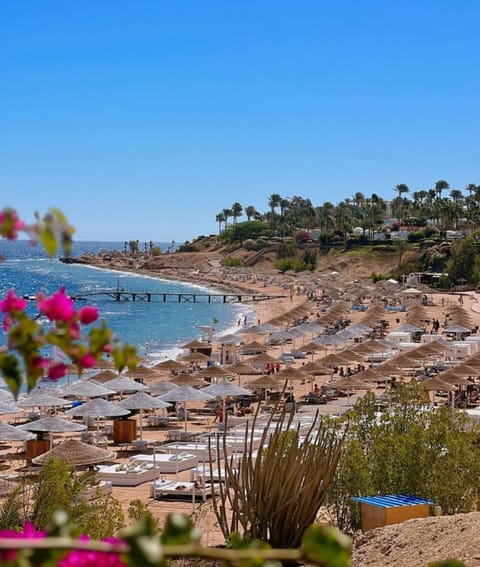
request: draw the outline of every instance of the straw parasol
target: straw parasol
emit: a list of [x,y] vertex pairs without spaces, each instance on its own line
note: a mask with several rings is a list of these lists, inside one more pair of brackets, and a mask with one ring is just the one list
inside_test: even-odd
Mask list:
[[73,385],[67,387],[62,390],[60,395],[65,396],[72,396],[80,398],[89,398],[102,397],[115,394],[114,390],[106,388],[105,386],[84,380],[85,381],[78,382]]
[[351,376],[350,377],[346,377],[331,383],[331,386],[337,389],[341,390],[345,390],[347,393],[347,403],[350,407],[350,400],[351,392],[355,390],[370,390],[373,386],[355,377]]
[[252,353],[256,352],[259,353],[264,352],[268,349],[267,348],[266,346],[261,344],[257,341],[252,341],[248,343],[247,343],[240,348],[240,352],[241,354],[248,353]]
[[275,363],[279,362],[279,358],[275,358],[265,353],[264,353],[257,355],[249,359],[249,364],[259,364],[263,365],[271,363]]
[[311,361],[301,366],[300,370],[308,374],[313,375],[329,375],[332,373],[332,369],[322,365],[316,362]]
[[202,349],[211,348],[211,343],[209,343],[203,342],[197,339],[189,342],[188,343],[181,346],[180,348],[185,349],[195,350]]
[[69,402],[59,397],[47,394],[40,390],[36,390],[30,394],[17,402],[17,405],[22,408],[37,407],[61,407],[69,404]]
[[[187,402],[200,401],[207,401],[213,399],[213,396],[203,391],[195,389],[189,386],[182,386],[178,388],[166,393],[161,396],[161,400],[162,399],[169,402],[182,402],[186,405]],[[185,421],[185,433],[187,433],[187,413],[186,408],[184,413]]]
[[126,376],[120,376],[104,383],[104,387],[119,393],[128,393],[142,391],[147,391],[149,390],[148,386],[136,381],[131,379]]
[[34,464],[43,465],[47,463],[49,459],[54,458],[62,460],[75,467],[92,465],[114,460],[116,457],[116,453],[72,439],[69,439],[53,447],[51,450],[36,457],[32,461]]
[[308,378],[307,374],[300,370],[296,369],[292,367],[286,367],[275,374],[275,378],[282,380],[300,380],[304,381]]
[[100,398],[96,398],[85,404],[78,406],[66,411],[66,414],[77,417],[82,417],[93,418],[96,420],[97,428],[97,445],[99,438],[99,425],[98,418],[109,418],[126,416],[131,412],[113,403]]
[[124,375],[133,378],[138,378],[151,377],[157,374],[157,370],[153,368],[144,366],[145,365],[140,365],[131,370],[127,371]]
[[102,359],[104,358],[97,360],[94,366],[95,369],[103,370],[110,369],[114,367],[114,363],[112,360]]
[[162,380],[150,385],[150,392],[153,394],[162,394],[178,387],[178,385],[168,381]]
[[143,438],[143,411],[146,410],[163,409],[171,406],[171,404],[159,398],[156,398],[144,392],[138,392],[119,402],[118,405],[128,410],[139,410],[140,414],[140,442]]
[[184,362],[207,362],[211,360],[211,357],[200,352],[192,352],[188,354],[181,357],[180,360]]
[[23,424],[17,427],[20,429],[37,433],[50,433],[50,449],[53,445],[53,432],[68,433],[74,433],[84,431],[87,429],[86,425],[80,424],[75,422],[52,416],[51,416]]
[[245,387],[253,390],[260,389],[265,389],[265,403],[267,400],[267,389],[283,390],[285,384],[286,383],[273,376],[269,375],[265,375],[255,379],[245,384]]
[[207,393],[215,397],[221,397],[223,404],[223,421],[225,420],[226,414],[226,396],[237,396],[248,395],[250,392],[244,388],[233,384],[224,379],[220,382],[206,387],[202,391]]
[[188,371],[188,367],[184,364],[175,360],[165,360],[154,365],[153,368],[156,370],[162,370],[164,369],[172,371],[184,372]]
[[232,373],[219,366],[212,365],[200,371],[195,374],[196,377],[200,377],[203,379],[227,378],[232,376]]
[[183,374],[172,378],[170,382],[178,387],[187,386],[194,388],[198,388],[202,387],[206,385],[205,381],[199,377],[193,375],[187,374]]
[[93,375],[87,379],[89,380],[87,381],[93,381],[97,383],[103,383],[114,378],[118,377],[119,375],[118,373],[108,369]]
[[258,369],[256,369],[248,364],[242,362],[238,362],[228,366],[224,368],[232,373],[240,375],[254,375],[259,373]]
[[10,425],[0,420],[0,442],[11,441],[23,441],[35,438],[35,436],[31,433]]

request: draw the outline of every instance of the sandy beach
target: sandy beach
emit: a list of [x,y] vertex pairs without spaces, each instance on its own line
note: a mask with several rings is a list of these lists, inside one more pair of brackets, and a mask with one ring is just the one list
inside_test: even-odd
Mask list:
[[[385,330],[383,336],[409,322],[409,310],[427,297],[427,305],[423,306],[426,314],[424,324],[428,333],[434,320],[440,321],[440,333],[449,324],[447,313],[452,306],[460,307],[469,317],[468,323],[472,327],[480,324],[477,294],[433,294],[425,288],[414,301],[402,296],[403,287],[397,285],[389,291],[372,283],[337,274],[312,274],[297,278],[271,273],[260,274],[216,269],[204,274],[182,270],[163,271],[161,275],[142,270],[145,274],[171,279],[194,281],[203,285],[229,290],[240,289],[282,297],[254,303],[256,323],[266,323],[284,316],[294,309],[301,308],[302,317],[312,322],[323,321],[326,314],[337,306],[342,306],[349,323],[346,328],[362,322],[371,309],[381,307]],[[175,511],[193,515],[197,524],[203,531],[203,543],[208,544],[218,544],[223,542],[210,502],[193,505],[191,500],[166,501],[151,498],[149,481],[134,487],[113,486],[112,494],[121,502],[125,514],[132,500],[141,499],[162,525],[168,513]],[[203,403],[191,404],[188,425],[189,432],[207,434],[218,430],[214,415],[195,414],[192,410],[203,408]],[[348,408],[344,397],[321,405],[306,405],[299,408],[303,415],[317,411],[331,415],[339,415]],[[330,375],[316,377],[292,382],[295,399],[299,400],[313,389],[315,383],[319,388],[332,379]],[[165,428],[153,427],[144,418],[143,440],[159,445],[156,450],[161,450],[161,444],[172,436]],[[299,348],[310,339],[303,336],[286,344],[266,347],[266,353],[276,359],[284,352],[293,348]],[[291,366],[298,369],[309,360],[321,360],[327,353],[342,352],[340,348],[327,346],[305,359],[293,360]],[[116,447],[109,441],[108,448],[117,451],[117,463],[127,463],[136,452],[135,447]],[[11,465],[6,474],[16,475],[23,458],[19,453],[6,461]],[[159,380],[169,380],[171,376],[169,370],[164,370],[152,377],[143,378],[147,386]],[[192,474],[190,470],[164,476],[177,479],[183,483],[191,480]],[[249,335],[247,326],[241,336],[244,341],[260,339],[257,335]],[[405,310],[387,312],[383,307],[390,302]],[[366,391],[355,391],[349,400],[349,406]],[[181,420],[172,425],[171,431],[182,431],[184,425]],[[222,344],[217,342],[212,345],[212,354],[218,354]],[[236,360],[248,363],[249,357],[238,353]],[[238,381],[242,385],[252,378],[241,377]],[[285,319],[284,328],[291,326],[291,320]],[[353,347],[356,343],[350,342],[346,346]],[[120,265],[114,269],[126,269]]]

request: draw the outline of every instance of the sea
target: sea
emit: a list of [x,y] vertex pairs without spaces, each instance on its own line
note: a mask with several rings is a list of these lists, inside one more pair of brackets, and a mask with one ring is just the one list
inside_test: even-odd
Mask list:
[[[77,308],[83,305],[94,305],[99,309],[100,319],[104,319],[120,340],[134,345],[141,356],[152,362],[173,358],[180,353],[182,344],[202,336],[201,326],[213,326],[218,337],[238,330],[237,320],[253,313],[248,306],[236,304],[211,303],[145,302],[117,302],[105,296],[100,295],[77,301]],[[4,297],[10,289],[14,289],[17,296],[34,296],[39,290],[48,295],[63,287],[68,295],[74,296],[101,290],[115,290],[119,286],[128,291],[179,293],[219,291],[198,285],[161,279],[135,274],[77,264],[67,264],[60,261],[59,256],[49,259],[40,246],[33,246],[27,241],[12,241],[0,240],[0,296]],[[88,252],[97,254],[101,249],[124,251],[124,242],[109,242],[75,241],[72,256],[77,257]],[[37,315],[35,301],[30,301],[27,309],[30,314]],[[0,329],[0,345],[7,343],[5,333]],[[169,243],[154,243],[163,250],[167,250]]]

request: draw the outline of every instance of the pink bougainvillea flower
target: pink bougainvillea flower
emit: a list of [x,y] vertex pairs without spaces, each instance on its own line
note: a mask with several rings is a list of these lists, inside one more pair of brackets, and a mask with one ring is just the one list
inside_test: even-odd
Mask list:
[[27,305],[27,301],[26,300],[15,295],[15,290],[11,289],[4,300],[0,301],[0,312],[5,313],[10,313],[15,312],[24,311]]
[[81,323],[86,325],[94,322],[97,320],[99,315],[97,307],[87,306],[81,308],[78,312],[79,318]]
[[95,366],[96,360],[94,356],[90,354],[84,354],[80,359],[80,363],[83,368],[91,368]]
[[18,236],[18,232],[23,229],[26,225],[24,221],[20,220],[18,213],[13,209],[8,207],[0,211],[0,235],[10,240],[15,240]]
[[72,299],[65,294],[65,289],[62,288],[53,295],[45,298],[39,297],[37,300],[37,305],[40,311],[53,321],[69,321],[74,316],[75,312]]
[[57,380],[63,377],[67,374],[68,370],[68,366],[64,363],[60,362],[57,362],[49,365],[47,374],[49,379],[53,380]]
[[15,321],[13,317],[9,314],[5,314],[3,318],[2,326],[4,331],[7,332],[12,325],[13,325]]
[[75,321],[72,321],[69,325],[68,331],[70,339],[74,340],[82,338],[81,337],[81,332],[79,324]]
[[31,367],[39,369],[47,368],[49,364],[49,360],[40,356],[36,356],[38,357],[32,357],[29,362]]
[[[23,539],[27,540],[36,539],[40,539],[46,537],[46,533],[42,531],[37,531],[33,524],[31,522],[27,522],[24,524],[24,528],[23,532],[18,532],[14,530],[8,529],[4,530],[0,530],[0,538],[11,539]],[[10,550],[0,550],[0,561],[9,561],[14,560],[18,550]],[[26,546],[28,545],[28,541],[26,541]]]

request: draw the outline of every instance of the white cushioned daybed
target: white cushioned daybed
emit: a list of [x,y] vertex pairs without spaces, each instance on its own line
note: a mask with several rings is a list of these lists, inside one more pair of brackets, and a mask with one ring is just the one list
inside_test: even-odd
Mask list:
[[[206,462],[210,461],[210,454],[213,461],[217,459],[217,454],[215,442],[211,442],[210,451],[207,443],[183,442],[173,442],[162,445],[162,449],[167,451],[170,453],[189,453],[196,456],[199,462]],[[226,456],[230,456],[232,452],[232,447],[228,445],[226,447]],[[224,458],[222,443],[220,446],[220,458]]]
[[153,465],[154,461],[156,470],[163,474],[173,473],[174,474],[195,467],[198,462],[197,456],[190,453],[182,452],[184,453],[157,453],[154,455],[150,455],[140,454],[132,456],[130,460],[135,463],[149,463]]
[[205,501],[214,494],[218,494],[219,484],[203,484],[196,482],[173,481],[160,479],[151,483],[150,492],[150,496],[155,498],[168,497],[166,498],[199,499]]
[[160,470],[151,463],[145,462],[139,462],[135,463],[110,465],[97,465],[96,468],[99,480],[109,481],[115,486],[136,486],[142,483],[153,480],[160,474]]

